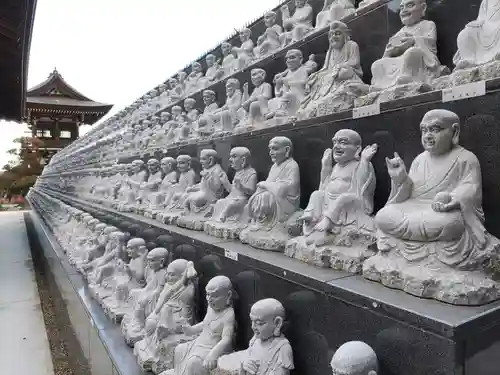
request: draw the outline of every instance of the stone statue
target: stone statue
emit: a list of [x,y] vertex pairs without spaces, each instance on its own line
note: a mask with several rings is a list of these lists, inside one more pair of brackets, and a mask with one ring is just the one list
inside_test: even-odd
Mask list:
[[427,7],[426,0],[402,0],[400,7],[400,17],[403,27],[389,40],[382,58],[374,62],[371,69],[373,76],[370,89],[373,93],[368,96],[358,99],[361,105],[371,104],[374,100],[385,101],[397,99],[404,96],[410,96],[431,90],[430,85],[433,80],[445,73],[446,69],[442,67],[437,56],[437,48],[436,43],[437,33],[435,23],[424,18]]
[[232,47],[233,54],[236,54],[236,59],[234,63],[235,69],[236,71],[245,69],[255,58],[254,53],[254,44],[251,38],[251,29],[245,28],[240,31],[239,35],[241,43],[241,47]]
[[[223,136],[229,134],[231,134],[234,128],[244,116],[244,112],[241,110],[242,102],[242,93],[240,87],[240,82],[235,78],[229,78],[226,83],[226,103],[220,108],[213,112],[212,118],[212,122],[216,127],[213,131],[212,136]],[[206,132],[208,132],[207,128]]]
[[219,357],[232,351],[232,343],[235,332],[235,318],[234,311],[232,307],[232,285],[230,280],[224,276],[217,276],[210,280],[206,287],[206,292],[208,304],[208,309],[203,322],[197,324],[193,326],[183,325],[183,333],[189,335],[198,335],[197,338],[189,342],[180,344],[175,348],[174,361],[174,368],[163,372],[162,375],[209,375],[212,370],[216,368]]
[[340,346],[334,354],[330,364],[334,375],[378,375],[378,361],[377,356],[373,349],[370,346],[363,342],[357,341],[351,341]]
[[166,283],[157,301],[156,306],[146,320],[143,338],[134,345],[134,352],[142,369],[146,371],[153,371],[157,374],[169,369],[173,368],[174,350],[177,345],[184,342],[190,341],[195,338],[182,333],[182,326],[193,323],[193,316],[196,272],[193,263],[182,259],[176,259],[167,268]]
[[89,275],[93,273],[97,269],[103,265],[107,263],[110,253],[112,253],[117,245],[117,239],[114,234],[119,230],[115,227],[111,226],[106,226],[100,233],[97,239],[97,245],[94,249],[94,254],[89,256],[86,260],[81,262],[79,265],[79,271],[83,274],[85,278],[89,278]]
[[191,67],[191,73],[187,77],[185,83],[185,87],[184,94],[189,95],[201,89],[201,84],[200,80],[204,77],[203,69],[200,63],[194,62]]
[[467,305],[481,304],[500,298],[500,286],[487,275],[487,265],[497,262],[500,245],[500,241],[488,233],[483,224],[481,172],[479,162],[475,155],[458,144],[460,127],[458,115],[446,110],[433,110],[426,113],[420,125],[422,145],[425,151],[415,158],[408,174],[401,158],[396,153],[393,159],[386,159],[388,171],[391,178],[391,193],[385,207],[378,212],[375,219],[378,230],[377,241],[379,253],[366,261],[363,267],[363,275],[367,278],[382,282],[392,288],[402,289],[418,296],[438,299],[449,303]]
[[458,34],[457,43],[458,49],[454,57],[453,61],[456,66],[454,71],[450,76],[446,76],[436,79],[433,85],[435,89],[444,89],[449,87],[461,85],[477,81],[493,79],[499,77],[500,63],[500,3],[495,0],[482,0],[477,19],[468,23],[462,31]]
[[145,216],[152,218],[152,212],[159,209],[163,208],[165,204],[167,204],[170,202],[165,202],[167,198],[171,198],[171,190],[177,183],[176,160],[171,157],[166,157],[161,160],[160,164],[161,172],[164,177],[158,187],[158,191],[152,194],[150,200],[150,205],[146,212]]
[[266,70],[259,68],[251,69],[251,79],[254,89],[250,96],[248,90],[248,83],[243,84],[242,110],[245,111],[240,122],[235,129],[235,132],[247,130],[256,127],[258,128],[264,121],[264,116],[269,112],[268,103],[272,96],[272,87],[270,83],[265,82],[266,76]]
[[250,311],[250,318],[252,322],[252,327],[254,335],[250,341],[248,349],[220,357],[218,361],[218,365],[215,374],[218,375],[289,375],[290,371],[294,369],[293,354],[290,344],[282,332],[283,324],[285,317],[285,310],[282,304],[274,299],[270,298],[261,300],[254,304]]
[[223,42],[221,45],[222,56],[223,56],[222,64],[217,74],[216,79],[220,80],[234,73],[235,71],[235,57],[232,50],[233,46],[227,42]]
[[284,46],[294,43],[303,39],[313,30],[313,8],[308,4],[308,0],[295,0],[295,12],[291,17],[288,4],[284,4],[281,8],[283,26],[285,30],[281,37],[283,47]]
[[177,168],[179,173],[178,182],[169,190],[169,194],[166,195],[162,210],[156,212],[155,216],[159,221],[170,224],[174,224],[181,212],[184,208],[183,203],[184,203],[183,199],[188,188],[195,185],[197,178],[196,174],[191,167],[191,157],[188,155],[179,155],[176,160],[177,164]]
[[198,120],[198,127],[196,130],[196,135],[203,136],[208,136],[212,134],[214,130],[215,124],[213,123],[214,119],[212,115],[219,107],[216,101],[216,95],[214,91],[210,90],[203,90],[203,100],[205,107],[203,112],[200,116]]
[[355,0],[324,0],[324,4],[322,9],[317,15],[315,29],[322,29],[326,27],[334,21],[339,21],[355,12]]
[[375,171],[370,161],[378,149],[376,143],[362,150],[362,140],[358,133],[349,129],[344,129],[337,132],[332,140],[334,146],[324,152],[319,190],[312,194],[302,217],[304,235],[288,241],[285,254],[292,257],[320,266],[325,266],[349,272],[362,272],[362,263],[368,255],[374,255],[368,251],[368,246],[375,244],[375,225],[371,215],[373,211],[373,197],[376,184]]
[[285,123],[289,117],[295,115],[301,103],[305,96],[306,86],[308,79],[308,72],[306,68],[303,64],[303,53],[299,50],[293,49],[288,51],[285,58],[287,69],[283,72],[278,74],[274,77],[275,89],[275,98],[269,101],[269,112],[265,115],[266,119],[277,118],[282,118]]
[[168,131],[166,137],[166,143],[169,144],[174,143],[177,139],[179,133],[184,123],[184,119],[183,110],[181,106],[176,105],[171,108],[172,114],[172,118],[167,124]]
[[217,73],[220,69],[220,66],[215,55],[211,54],[207,54],[205,58],[206,66],[207,64],[207,69],[204,77],[200,79],[201,88],[205,88],[214,83],[217,77]]
[[145,270],[147,262],[147,250],[145,241],[141,238],[132,238],[127,244],[126,252],[130,260],[128,263],[119,260],[114,276],[115,282],[110,295],[101,300],[104,311],[108,310],[126,302],[132,289],[137,289],[145,286]]
[[201,231],[206,220],[211,216],[213,209],[212,205],[222,197],[224,192],[224,184],[228,185],[228,179],[226,174],[219,163],[219,157],[216,151],[212,149],[203,149],[200,154],[200,162],[202,166],[201,179],[200,183],[187,188],[185,195],[181,200],[183,201],[184,210],[177,222],[179,226]]
[[144,210],[152,205],[154,201],[154,194],[158,192],[158,188],[162,182],[162,171],[160,168],[160,162],[156,159],[152,158],[147,161],[147,167],[149,172],[149,176],[146,182],[142,183],[140,186],[140,192],[138,198],[137,197],[136,213],[141,214],[145,211]]
[[121,330],[127,344],[132,347],[144,337],[145,320],[155,309],[157,300],[164,286],[166,277],[166,272],[165,268],[168,261],[169,252],[164,248],[153,248],[147,255],[147,266],[145,272],[146,284],[144,288],[136,289],[130,291],[128,299],[125,304],[114,309],[113,314],[114,321],[121,321]]
[[139,193],[140,187],[146,180],[147,175],[145,170],[143,170],[144,162],[138,158],[131,163],[131,171],[132,175],[128,178],[127,182],[128,188],[125,194],[125,203],[118,206],[118,210],[123,211],[131,211],[134,206]]
[[248,206],[250,226],[240,232],[240,239],[243,243],[247,243],[254,247],[266,250],[283,251],[289,236],[288,227],[295,216],[300,216],[299,208],[300,194],[300,179],[299,166],[292,157],[292,143],[287,137],[274,137],[269,143],[269,152],[273,165],[266,180],[258,183],[256,192],[249,198]]
[[330,47],[327,54],[323,68],[317,72],[310,74],[306,89],[309,94],[304,98],[298,111],[297,117],[302,119],[325,115],[351,108],[354,103],[354,99],[364,94],[368,93],[368,85],[364,84],[361,79],[363,75],[362,69],[360,63],[360,56],[358,44],[350,39],[350,31],[346,24],[339,21],[334,21],[330,27],[329,35]]
[[257,45],[254,49],[254,55],[259,58],[263,58],[281,49],[281,40],[280,38],[283,31],[281,27],[276,22],[277,13],[273,11],[269,11],[264,14],[264,21],[266,28],[265,32],[257,38]]
[[257,179],[257,174],[250,164],[251,155],[250,150],[244,147],[236,147],[231,150],[229,158],[230,166],[236,172],[231,185],[227,179],[222,181],[225,189],[230,192],[227,197],[216,202],[214,206],[212,217],[209,221],[205,222],[204,231],[217,237],[233,239],[238,239],[241,231],[246,225],[248,219],[244,213],[245,207],[248,201],[249,197],[253,195],[256,189]]

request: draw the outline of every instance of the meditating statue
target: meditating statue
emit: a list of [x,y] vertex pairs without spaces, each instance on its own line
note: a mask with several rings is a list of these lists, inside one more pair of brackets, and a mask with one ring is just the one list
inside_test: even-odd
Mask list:
[[245,28],[240,31],[239,35],[241,43],[241,47],[232,47],[232,52],[236,55],[236,59],[234,65],[236,71],[245,69],[255,58],[254,53],[254,44],[251,38],[251,29]]
[[185,87],[184,94],[189,95],[201,89],[200,81],[204,76],[202,65],[198,62],[194,62],[191,66],[191,73],[187,77],[185,81]]
[[211,54],[207,54],[205,58],[206,66],[207,64],[207,69],[204,77],[200,79],[200,84],[201,88],[205,88],[215,82],[220,66],[215,55]]
[[258,183],[256,192],[249,198],[248,206],[250,226],[242,231],[239,240],[252,246],[266,250],[283,251],[286,242],[289,238],[289,222],[295,216],[300,215],[299,209],[300,193],[300,177],[299,166],[292,157],[292,142],[288,138],[279,136],[272,139],[269,143],[269,152],[273,165],[266,180]]
[[[142,288],[146,285],[145,273],[146,269],[148,249],[147,251],[145,240],[141,238],[132,238],[127,244],[127,253],[130,259],[129,264],[119,260],[113,276],[114,282],[111,293],[103,298],[101,302],[104,310],[108,312],[126,303],[130,295],[130,290]],[[99,294],[100,298],[103,295]]]
[[400,7],[400,19],[404,26],[389,40],[382,58],[374,62],[371,69],[373,78],[371,84],[370,91],[377,92],[372,96],[378,98],[379,92],[390,89],[390,93],[385,93],[380,100],[384,101],[396,99],[404,95],[409,96],[430,90],[430,82],[446,71],[441,65],[437,56],[437,47],[436,43],[437,33],[435,23],[424,18],[427,7],[426,0],[402,0]]
[[331,23],[335,21],[339,21],[355,12],[355,0],[324,0],[324,4],[322,10],[317,14],[316,18],[316,22],[315,29],[322,29],[326,27]]
[[350,39],[351,32],[345,24],[339,21],[334,21],[330,27],[329,35],[330,47],[327,53],[323,68],[317,72],[310,75],[306,88],[308,94],[303,100],[298,110],[297,117],[301,119],[321,116],[348,109],[352,107],[354,103],[354,99],[364,94],[368,93],[368,85],[364,84],[361,78],[363,74],[360,62],[360,56],[358,44]]
[[216,95],[214,91],[210,90],[204,90],[202,96],[205,107],[203,112],[200,116],[198,120],[198,126],[195,133],[200,136],[208,136],[212,134],[215,125],[213,122],[213,114],[219,107],[216,101]]
[[[223,106],[213,112],[211,122],[215,127],[213,130],[212,136],[225,136],[223,135],[231,134],[234,128],[240,121],[243,117],[245,113],[241,110],[242,104],[242,94],[239,80],[235,78],[229,78],[226,83],[226,101]],[[204,132],[208,132],[208,128],[207,130]]]
[[282,304],[274,299],[271,298],[258,301],[251,307],[250,314],[254,335],[250,341],[248,349],[223,356],[219,358],[215,373],[218,375],[289,375],[290,371],[294,369],[293,354],[290,344],[282,332],[285,318],[285,310]]
[[462,69],[471,68],[500,60],[500,2],[496,0],[482,0],[477,19],[468,23],[458,36],[457,41],[458,50],[453,59],[457,69]]
[[131,163],[131,169],[132,174],[127,181],[128,188],[125,196],[125,200],[124,204],[119,205],[118,210],[123,211],[130,211],[134,205],[139,193],[140,187],[146,180],[147,175],[145,170],[143,170],[144,162],[138,158]]
[[179,134],[184,123],[184,119],[183,110],[181,106],[176,105],[171,108],[172,114],[172,118],[167,124],[166,144],[170,144],[176,141]]
[[112,309],[114,321],[121,321],[121,328],[122,334],[126,342],[129,346],[134,347],[135,343],[143,339],[145,333],[144,329],[146,319],[155,309],[157,301],[164,287],[166,279],[166,272],[165,268],[168,261],[169,252],[164,248],[153,248],[147,255],[147,266],[145,272],[146,285],[142,288],[130,290],[129,297],[125,303],[117,305],[115,309]]
[[308,4],[308,0],[295,0],[295,12],[291,17],[288,4],[284,4],[281,8],[283,27],[285,31],[281,37],[283,47],[284,46],[294,43],[303,39],[313,30],[313,8]]
[[183,333],[189,335],[198,335],[196,339],[179,345],[175,348],[174,359],[174,368],[163,372],[162,375],[209,375],[211,371],[216,368],[219,357],[232,351],[232,342],[234,338],[235,330],[235,315],[232,306],[232,285],[230,280],[225,276],[216,276],[210,280],[206,287],[206,295],[208,303],[208,308],[203,322],[197,324],[193,326],[187,325],[183,326]]
[[183,259],[177,259],[168,265],[166,275],[166,283],[156,303],[156,307],[146,319],[143,338],[134,345],[134,353],[137,357],[140,367],[146,371],[152,371],[157,374],[167,370],[173,368],[174,352],[176,346],[184,342],[191,341],[195,337],[182,333],[182,326],[194,323],[193,312],[195,300],[195,279],[197,275],[193,263]]
[[260,68],[251,69],[251,79],[254,89],[250,96],[248,90],[249,86],[247,82],[243,84],[242,109],[242,118],[235,129],[236,132],[250,129],[254,127],[259,127],[264,121],[264,116],[269,112],[268,103],[272,96],[272,85],[264,81],[267,75],[265,70]]
[[140,192],[138,198],[137,197],[136,213],[142,214],[144,210],[152,205],[154,199],[153,195],[158,192],[158,188],[162,181],[162,171],[160,168],[160,162],[156,159],[152,158],[147,161],[147,166],[149,173],[148,180],[140,185]]
[[334,375],[378,375],[378,362],[377,355],[371,347],[365,343],[360,341],[352,341],[342,344],[333,355],[330,365]]
[[95,248],[91,250],[92,255],[88,254],[86,259],[82,261],[79,265],[79,271],[87,278],[99,267],[106,263],[110,253],[113,252],[114,248],[117,244],[116,237],[113,235],[119,230],[113,226],[105,226],[102,230],[97,238]]
[[171,188],[166,196],[163,204],[164,209],[157,211],[155,216],[159,220],[166,223],[172,223],[179,216],[181,211],[184,210],[183,201],[187,189],[196,184],[197,176],[195,172],[191,167],[191,157],[188,155],[179,155],[176,160],[177,165],[177,169],[179,173],[178,179],[178,183]]
[[216,78],[219,80],[223,79],[223,78],[232,74],[235,72],[235,57],[233,53],[233,46],[227,42],[223,42],[221,45],[221,49],[223,58],[221,67],[217,73]]
[[325,150],[323,157],[319,190],[312,193],[308,205],[300,219],[303,223],[303,236],[289,240],[284,254],[319,266],[324,266],[355,273],[362,271],[362,263],[368,255],[373,255],[367,248],[375,243],[375,225],[371,215],[373,211],[373,199],[376,183],[375,173],[371,160],[377,150],[376,144],[366,147],[363,151],[361,136],[356,132],[349,129],[344,129],[337,132],[333,138],[333,148]]
[[269,11],[264,14],[264,21],[266,29],[262,35],[258,37],[257,41],[257,45],[254,49],[254,55],[259,58],[263,58],[270,54],[282,48],[280,37],[283,32],[282,28],[276,22],[277,13],[273,11]]
[[201,231],[203,227],[204,222],[211,216],[213,209],[212,205],[222,197],[225,191],[223,182],[227,183],[228,179],[226,174],[219,163],[219,156],[215,150],[211,149],[203,149],[200,154],[200,163],[203,169],[200,174],[201,180],[199,184],[187,188],[185,194],[182,198],[184,209],[177,223],[179,226]]
[[269,112],[265,115],[266,119],[277,118],[283,118],[283,122],[291,116],[295,115],[301,103],[305,96],[306,86],[308,79],[308,72],[306,68],[303,64],[303,53],[299,50],[293,49],[288,51],[285,57],[287,68],[284,72],[278,74],[274,77],[275,89],[275,97],[269,101]]
[[181,71],[180,73],[179,71],[177,78],[176,77],[172,77],[168,80],[170,88],[169,91],[169,95],[170,101],[166,104],[174,103],[181,99],[185,94],[185,79],[186,75],[185,72]]
[[370,279],[382,282],[392,288],[403,289],[407,292],[424,297],[438,299],[449,303],[469,305],[485,303],[500,298],[500,285],[488,276],[486,268],[497,259],[500,248],[500,241],[485,230],[482,206],[482,185],[479,161],[475,155],[458,144],[460,128],[459,119],[456,114],[447,110],[433,110],[426,113],[420,125],[422,145],[425,151],[415,158],[408,174],[402,159],[395,152],[394,159],[386,159],[388,171],[391,178],[391,193],[385,207],[378,212],[375,219],[378,230],[377,241],[379,253],[365,262],[362,275]]
[[244,147],[236,147],[231,150],[229,158],[230,166],[236,172],[231,185],[227,179],[221,180],[225,189],[230,194],[225,198],[220,200],[215,203],[212,216],[210,220],[205,222],[204,229],[207,233],[221,238],[238,239],[241,231],[246,225],[248,219],[244,212],[249,197],[253,195],[256,189],[257,179],[257,173],[251,166],[250,162],[251,156],[250,150]]
[[152,218],[152,212],[159,209],[163,208],[165,204],[169,204],[165,201],[167,197],[171,197],[170,193],[171,190],[177,183],[176,160],[171,157],[164,157],[160,163],[161,173],[164,177],[158,187],[158,191],[152,194],[150,200],[150,206],[146,210],[147,214],[144,215]]

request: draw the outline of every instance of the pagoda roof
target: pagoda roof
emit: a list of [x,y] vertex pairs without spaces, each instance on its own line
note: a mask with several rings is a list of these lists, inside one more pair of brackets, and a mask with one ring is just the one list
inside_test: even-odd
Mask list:
[[30,89],[27,94],[27,106],[28,112],[48,112],[64,114],[92,114],[95,118],[91,123],[96,121],[109,112],[113,105],[94,101],[81,93],[64,80],[61,74],[55,69],[45,81]]
[[0,96],[2,99],[0,102],[0,118],[10,120],[18,121],[22,120],[25,114],[26,87],[29,57],[34,18],[37,0],[0,0]]

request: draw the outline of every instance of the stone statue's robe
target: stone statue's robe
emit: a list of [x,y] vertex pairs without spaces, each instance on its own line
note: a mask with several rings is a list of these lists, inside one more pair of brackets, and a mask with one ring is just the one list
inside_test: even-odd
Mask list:
[[218,104],[214,102],[210,104],[205,107],[203,112],[198,120],[198,127],[197,131],[202,135],[212,134],[213,130],[214,123],[213,118],[213,113],[219,108]]
[[[481,172],[479,162],[474,154],[457,145],[451,152],[439,158],[432,158],[428,152],[421,153],[412,163],[408,179],[398,187],[393,184],[391,194],[385,207],[376,215],[376,223],[384,242],[386,237],[399,239],[402,243],[398,248],[406,259],[410,261],[423,259],[432,253],[443,263],[452,267],[469,268],[477,265],[490,242],[497,240],[486,232],[483,223]],[[460,204],[460,209],[448,212],[439,213],[432,209],[431,204],[435,199],[436,193],[447,192]]]
[[208,371],[202,365],[204,360],[215,346],[220,342],[223,337],[233,336],[234,323],[235,319],[233,307],[227,307],[224,311],[216,312],[209,307],[206,315],[203,321],[203,329],[201,333],[196,339],[189,342],[178,345],[175,350],[174,359],[174,370],[175,375],[208,375]]
[[195,185],[196,181],[196,173],[190,168],[187,172],[181,172],[179,175],[178,183],[173,186],[165,198],[164,205],[169,209],[178,208],[182,208],[184,194],[187,188]]
[[483,0],[480,7],[477,20],[470,23],[459,33],[457,40],[458,50],[454,58],[454,63],[457,64],[461,61],[465,60],[477,65],[484,64],[494,60],[500,52],[500,2],[497,0]]
[[285,222],[289,219],[291,215],[299,209],[300,197],[300,177],[299,166],[293,158],[289,158],[278,165],[274,163],[265,182],[266,188],[257,188],[256,192],[250,199],[248,203],[250,217],[272,229],[276,224]]
[[331,22],[343,19],[345,17],[355,12],[355,6],[353,0],[326,0],[323,9],[318,14],[316,18],[316,29],[320,29],[328,26]]
[[440,76],[441,72],[441,66],[437,56],[437,48],[436,41],[437,35],[436,26],[434,22],[427,20],[423,20],[415,25],[402,27],[390,40],[387,49],[393,46],[399,46],[401,38],[407,34],[411,36],[415,39],[415,45],[409,48],[399,56],[395,57],[383,57],[372,64],[372,86],[381,89],[388,88],[398,84],[398,79],[404,77],[411,78],[410,82],[416,82],[429,83],[434,79]]
[[232,131],[235,125],[241,118],[241,112],[237,112],[241,108],[242,100],[242,94],[241,90],[235,90],[232,96],[228,96],[224,107],[220,109],[216,113],[213,120],[216,125],[215,131]]
[[140,197],[142,204],[149,206],[151,203],[155,193],[158,191],[158,187],[162,181],[162,173],[163,172],[159,171],[150,175],[147,180],[145,184],[141,186]]
[[135,203],[135,200],[139,191],[140,185],[146,181],[146,171],[141,171],[139,172],[134,174],[130,177],[128,182],[129,186],[128,190],[126,194],[127,203],[131,203],[131,204]]
[[215,202],[223,196],[224,192],[224,188],[222,183],[225,173],[218,163],[209,168],[201,171],[201,181],[199,185],[199,190],[191,193],[187,193],[186,201],[185,205],[188,206],[191,213],[198,213],[206,209],[211,204]]
[[340,165],[335,165],[331,173],[325,176],[326,178],[321,182],[319,190],[314,192],[311,196],[308,207],[306,208],[305,213],[312,213],[313,219],[313,225],[319,221],[322,217],[327,217],[334,226],[349,227],[370,232],[374,230],[372,220],[369,216],[373,211],[373,197],[376,185],[376,180],[374,168],[370,162],[362,161],[353,161],[341,169]]
[[313,8],[309,4],[305,4],[302,8],[296,8],[292,17],[287,14],[283,14],[283,25],[287,32],[283,33],[281,37],[283,45],[298,41],[304,38],[313,28]]
[[[285,371],[290,371],[294,369],[293,352],[289,342],[283,335],[278,337],[273,337],[263,342],[259,339],[254,337],[250,341],[248,350],[233,353],[223,357],[219,361],[219,368],[224,371],[233,373],[240,369],[245,359],[253,360],[259,363],[258,369],[255,375],[273,375],[277,373],[281,374]],[[233,367],[239,363],[238,369]]]
[[[227,221],[238,221],[241,216],[250,196],[255,190],[257,175],[256,171],[252,167],[248,167],[236,172],[234,177],[231,191],[227,197],[216,202],[211,220],[218,221],[224,220]],[[239,180],[244,189],[236,189],[234,181]]]
[[367,87],[362,80],[363,72],[360,63],[360,56],[359,47],[356,42],[348,40],[340,50],[330,48],[327,54],[323,68],[319,71],[309,77],[308,84],[310,88],[310,92],[303,100],[298,112],[304,112],[310,117],[311,111],[315,112],[318,106],[325,101],[325,98],[331,98],[338,97],[338,99],[344,101],[351,97],[353,98],[367,92]]

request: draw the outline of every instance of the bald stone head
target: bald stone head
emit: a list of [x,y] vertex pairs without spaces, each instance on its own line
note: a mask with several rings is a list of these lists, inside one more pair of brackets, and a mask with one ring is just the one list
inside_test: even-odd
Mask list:
[[175,169],[176,161],[173,157],[165,157],[161,159],[160,165],[163,173],[168,173],[174,170]]
[[179,155],[176,160],[178,172],[184,173],[188,171],[191,167],[191,160],[192,160],[191,156],[187,155]]
[[230,280],[225,276],[216,276],[209,281],[205,289],[207,301],[210,307],[215,311],[221,311],[230,306],[232,302],[232,285]]
[[166,276],[166,280],[168,284],[173,284],[177,282],[182,276],[186,270],[188,266],[188,261],[184,259],[176,259],[169,264],[167,268]]
[[218,154],[215,150],[211,149],[203,149],[200,153],[200,162],[202,166],[203,169],[207,169],[213,166],[217,163],[218,163]]
[[421,140],[423,148],[432,155],[444,155],[451,151],[459,143],[460,125],[460,120],[457,114],[448,110],[439,109],[435,110],[432,110],[426,113],[423,118],[420,125],[421,135]]
[[147,260],[149,268],[153,270],[153,271],[157,271],[163,268],[167,261],[167,260],[169,253],[167,249],[159,247],[160,248],[155,248],[150,251],[147,255]]
[[133,238],[128,241],[127,246],[127,252],[130,258],[135,258],[139,256],[140,252],[145,251],[146,251],[146,244],[144,239],[140,238]]
[[245,147],[235,147],[230,151],[229,160],[230,165],[233,170],[238,171],[243,169],[248,166],[249,166],[250,162],[250,158],[251,154],[249,149]]
[[257,302],[252,306],[250,313],[250,318],[252,322],[252,327],[255,337],[265,341],[272,337],[278,337],[281,335],[281,331],[285,317],[285,310],[282,304],[278,300],[271,298],[267,299],[264,299]]
[[423,20],[427,9],[427,5],[426,0],[402,0],[400,6],[400,18],[403,25],[408,26],[413,26],[417,24]]
[[362,140],[360,135],[355,131],[351,129],[341,129],[336,133],[332,139],[332,153],[334,161],[340,165],[344,165],[354,160],[359,160],[362,146]]
[[291,157],[292,153],[292,149],[293,145],[290,139],[286,137],[278,136],[280,137],[275,137],[270,140],[269,145],[269,154],[273,163],[280,164],[284,161]]
[[333,375],[377,375],[378,371],[378,362],[376,354],[370,346],[360,341],[352,341],[344,344],[335,352],[331,361],[331,366]]

